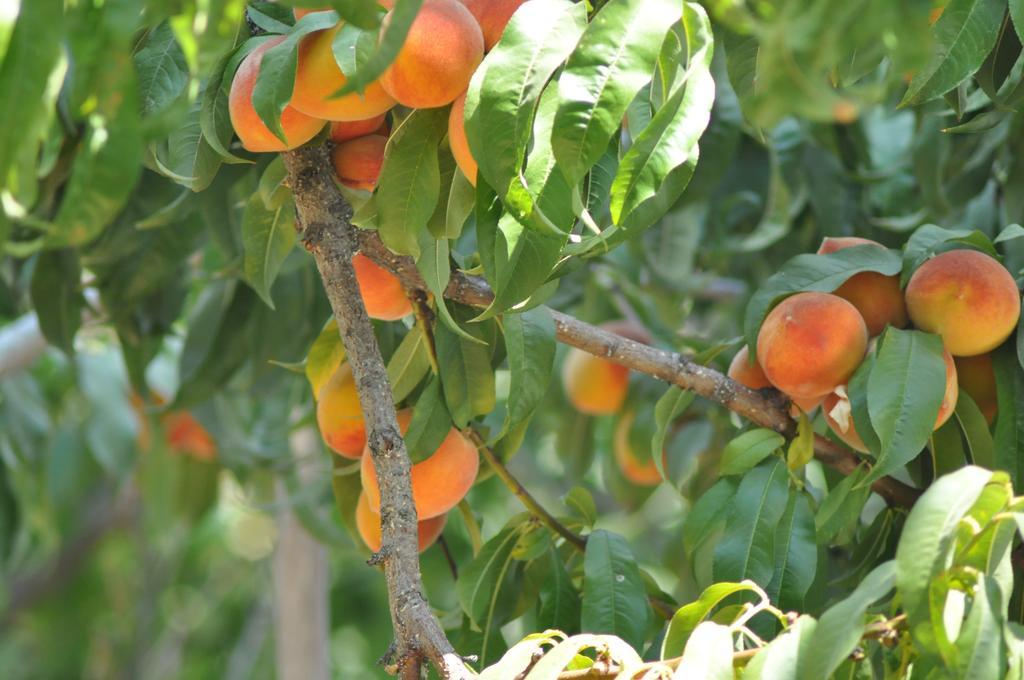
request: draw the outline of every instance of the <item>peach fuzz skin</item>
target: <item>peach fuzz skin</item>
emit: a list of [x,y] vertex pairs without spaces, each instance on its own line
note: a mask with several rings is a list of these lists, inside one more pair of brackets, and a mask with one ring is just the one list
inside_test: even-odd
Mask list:
[[523,4],[526,0],[462,0],[463,3],[476,19],[482,31],[484,42],[484,49],[489,50],[498,42],[505,28],[515,11]]
[[316,413],[318,425],[324,441],[332,450],[346,458],[357,459],[362,455],[366,440],[365,425],[354,380],[350,366],[344,362],[326,383],[318,396]]
[[293,149],[307,142],[317,135],[324,126],[324,121],[306,115],[290,105],[286,106],[281,116],[281,126],[288,143],[277,138],[263,122],[253,107],[252,98],[263,53],[284,40],[283,35],[266,41],[243,59],[233,78],[229,96],[229,115],[233,127],[245,149],[255,152],[278,152]]
[[[656,486],[663,480],[658,470],[655,462],[652,458],[640,459],[634,453],[629,441],[629,432],[636,416],[631,412],[621,417],[615,427],[613,442],[613,454],[620,470],[626,479],[637,486]],[[665,451],[663,451],[663,465],[665,461]]]
[[[413,465],[411,472],[413,497],[418,519],[422,521],[445,514],[459,503],[475,482],[479,468],[479,455],[474,444],[455,428],[451,428],[441,445],[431,456]],[[380,513],[380,494],[376,472],[370,452],[365,450],[360,467],[361,479],[371,510]],[[412,416],[408,409],[398,414],[399,426],[404,436]]]
[[368,314],[371,318],[387,321],[398,320],[413,312],[412,306],[398,278],[361,253],[357,253],[352,261],[362,298]]
[[[457,0],[425,0],[409,31],[405,42],[395,59],[382,76],[381,83],[386,91],[398,102],[410,108],[434,108],[449,104],[468,88],[471,77],[483,58],[484,42],[480,27],[468,9]],[[383,21],[382,31],[386,29],[391,17],[390,11]]]
[[[726,373],[729,378],[751,389],[757,390],[774,387],[765,375],[759,363],[750,361],[748,348],[744,345],[733,358]],[[821,397],[806,399],[791,399],[790,414],[793,418],[798,418],[801,412],[809,413],[819,406],[821,402]]]
[[1016,327],[1021,312],[1021,297],[1014,278],[997,260],[981,252],[970,250],[953,250],[938,255],[922,264],[912,276],[905,291],[909,316],[917,328],[940,335],[946,348],[955,356],[973,356],[991,351],[1004,342]]
[[854,306],[842,298],[824,293],[806,292],[793,295],[780,302],[766,317],[759,332],[757,344],[757,358],[766,376],[774,386],[794,399],[804,400],[822,397],[846,382],[860,364],[867,350],[868,333],[863,318]]
[[329,136],[332,141],[338,143],[369,135],[379,135],[387,137],[390,132],[390,127],[387,122],[385,113],[368,119],[352,121],[336,121],[331,124]]
[[[852,276],[832,293],[854,304],[863,317],[870,337],[878,336],[889,325],[898,328],[904,328],[908,322],[908,315],[898,276],[888,276],[875,272],[862,272]],[[883,248],[881,244],[871,240],[857,237],[830,237],[824,239],[818,250],[818,254],[828,254],[850,247],[862,245],[872,245]]]
[[387,138],[380,135],[368,135],[346,141],[335,146],[331,154],[332,162],[338,181],[351,188],[373,191],[376,185],[384,159]]
[[340,23],[333,28],[315,32],[304,37],[299,44],[297,66],[293,93],[290,105],[309,116],[334,121],[364,120],[384,113],[395,105],[395,100],[385,92],[378,81],[370,83],[362,93],[355,92],[339,97],[331,96],[348,82],[337,64],[332,49],[332,42],[341,25]]
[[[937,430],[948,421],[954,412],[959,395],[958,372],[953,356],[945,349],[943,355],[945,364],[946,386],[934,426],[932,430]],[[845,431],[837,421],[832,417],[831,412],[842,398],[834,392],[825,397],[823,404],[823,411],[826,422],[834,433],[851,448],[863,453],[868,453],[868,449],[855,429],[851,418]]]
[[989,424],[994,423],[997,413],[998,405],[996,380],[992,363],[991,354],[986,353],[969,357],[957,357],[955,361],[960,389],[965,392],[974,400]]
[[466,96],[465,91],[453,103],[449,114],[448,133],[449,145],[458,167],[471,184],[475,187],[478,166],[470,151],[464,123],[464,111]]
[[[365,492],[361,492],[356,507],[355,518],[358,531],[363,541],[372,552],[379,552],[382,542],[381,516],[371,509]],[[417,528],[418,536],[418,552],[423,552],[439,538],[446,523],[447,514],[418,522]]]

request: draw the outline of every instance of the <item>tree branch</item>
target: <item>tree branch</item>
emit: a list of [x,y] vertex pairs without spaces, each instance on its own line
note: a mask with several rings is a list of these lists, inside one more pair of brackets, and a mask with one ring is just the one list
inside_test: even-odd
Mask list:
[[421,661],[429,658],[443,678],[469,678],[472,674],[452,648],[423,593],[417,546],[417,518],[412,496],[409,458],[397,423],[390,385],[373,329],[362,302],[351,259],[357,248],[356,229],[351,225],[352,208],[343,198],[335,183],[326,146],[307,146],[282,155],[298,212],[300,236],[316,261],[353,373],[366,426],[368,443],[381,491],[382,548],[375,558],[383,564],[388,588],[390,611],[395,634],[395,656],[398,672],[402,678],[419,678]]
[[[796,435],[796,424],[788,415],[788,400],[776,390],[755,391],[737,383],[721,373],[680,354],[641,344],[599,328],[556,310],[550,310],[555,322],[557,339],[561,342],[694,392],[698,395],[720,404],[760,426],[772,429],[790,438]],[[396,274],[406,288],[426,290],[426,285],[411,258],[394,254],[385,247],[375,232],[360,230],[358,234],[361,251],[379,264]],[[477,307],[487,307],[493,299],[493,293],[483,279],[454,270],[444,296],[454,301]],[[858,456],[841,445],[823,437],[815,436],[815,458],[848,476],[863,462]],[[911,507],[921,492],[887,475],[873,483],[871,488],[892,506]]]

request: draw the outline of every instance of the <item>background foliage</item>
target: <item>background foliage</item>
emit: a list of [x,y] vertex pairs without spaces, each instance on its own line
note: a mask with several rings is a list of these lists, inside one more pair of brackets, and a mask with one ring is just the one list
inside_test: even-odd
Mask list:
[[[899,250],[863,266],[905,275],[929,253],[955,245],[998,247],[1010,272],[1021,271],[1024,214],[1023,3],[1018,0],[951,0],[931,26],[937,3],[617,0],[596,3],[608,21],[586,24],[591,6],[554,0],[528,4],[474,78],[466,108],[482,180],[476,192],[456,170],[445,141],[446,112],[416,111],[399,123],[375,196],[352,194],[358,226],[375,229],[395,252],[413,255],[432,290],[442,291],[452,265],[484,274],[497,296],[485,313],[438,301],[438,379],[421,353],[401,386],[409,400],[434,399],[458,427],[473,421],[531,492],[575,531],[590,533],[585,555],[553,539],[488,472],[444,531],[457,579],[439,546],[423,554],[426,588],[457,648],[490,664],[527,633],[548,629],[617,635],[647,659],[682,654],[691,633],[722,658],[742,622],[768,642],[783,624],[764,606],[747,622],[736,608],[717,609],[717,628],[695,625],[738,586],[705,587],[751,579],[778,610],[804,613],[752,663],[746,675],[771,677],[772,663],[808,678],[843,667],[849,677],[883,677],[917,654],[925,671],[986,678],[1021,670],[1021,587],[1009,571],[1024,432],[1017,406],[1024,384],[1013,346],[1000,359],[1000,418],[994,432],[958,424],[963,436],[904,444],[880,470],[924,486],[948,471],[909,516],[868,493],[861,471],[845,479],[815,462],[786,466],[786,442],[698,399],[668,426],[664,385],[634,374],[627,407],[635,449],[650,452],[652,436],[666,436],[665,484],[646,490],[624,480],[611,455],[616,417],[590,418],[573,412],[542,358],[556,351],[543,303],[592,322],[635,316],[661,345],[725,367],[723,351],[751,333],[782,288],[772,276],[828,236],[858,234]],[[231,74],[259,31],[296,36],[268,53],[255,100],[270,122],[288,99],[294,40],[335,20],[315,13],[293,24],[285,7],[234,0],[34,0],[0,4],[0,332],[32,310],[52,348],[28,371],[0,377],[0,557],[8,598],[0,623],[0,665],[18,677],[257,677],[273,675],[269,564],[277,511],[288,506],[331,551],[332,662],[339,677],[370,676],[391,635],[383,583],[349,533],[358,477],[325,452],[316,452],[314,481],[299,481],[288,435],[311,424],[314,404],[301,366],[330,313],[311,259],[295,245],[293,207],[280,158],[247,154],[233,140],[225,105]],[[139,518],[88,553],[48,596],[17,612],[16,588],[86,530],[93,512],[131,487],[143,498]],[[216,465],[155,447],[141,452],[129,394],[151,389],[192,412],[217,441]],[[355,58],[343,66],[355,86],[382,71],[405,36],[400,20],[374,45],[378,15],[352,2],[337,2]],[[864,615],[894,618],[893,586],[914,642],[891,648],[883,636],[864,644],[865,664],[846,662]],[[961,591],[961,634],[951,642],[930,599]],[[394,322],[376,327],[385,359],[407,350],[417,328]],[[621,55],[609,88],[592,89],[611,50]],[[651,598],[677,610],[669,631]],[[411,20],[419,1],[399,0],[397,11]],[[818,650],[809,662],[793,660],[804,643]],[[150,427],[159,434],[158,406],[150,402]],[[530,312],[497,316],[523,302]],[[994,476],[967,463],[1003,469]]]

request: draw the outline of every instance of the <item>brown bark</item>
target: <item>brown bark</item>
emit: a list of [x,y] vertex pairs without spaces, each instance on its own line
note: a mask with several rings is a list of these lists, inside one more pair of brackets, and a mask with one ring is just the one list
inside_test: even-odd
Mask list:
[[411,492],[410,463],[397,423],[392,395],[384,364],[371,325],[361,299],[351,259],[357,248],[356,230],[351,223],[352,210],[337,189],[325,146],[309,146],[283,154],[298,213],[302,241],[315,258],[356,383],[367,431],[367,439],[381,489],[382,548],[371,561],[383,565],[388,588],[390,612],[395,633],[394,668],[402,678],[419,678],[422,659],[429,659],[444,678],[472,677],[470,672],[452,648],[423,593],[417,546],[417,518]]

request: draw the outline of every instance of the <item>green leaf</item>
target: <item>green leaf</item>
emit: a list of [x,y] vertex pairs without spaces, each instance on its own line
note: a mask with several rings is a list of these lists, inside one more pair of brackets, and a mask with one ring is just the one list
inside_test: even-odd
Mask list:
[[644,85],[651,81],[664,36],[681,17],[682,4],[668,0],[609,0],[596,14],[569,58],[558,80],[559,102],[552,135],[552,143],[558,163],[570,185],[576,185],[604,152],[611,137],[619,127],[629,104]]
[[792,625],[759,651],[748,664],[743,675],[744,680],[796,680],[798,665],[801,659],[813,653],[811,641],[820,624],[809,615],[801,615]]
[[1002,678],[1005,668],[1005,648],[1003,642],[1003,630],[1006,623],[1004,612],[1006,608],[1000,588],[996,580],[979,574],[973,593],[973,601],[966,619],[963,623],[955,643],[959,662],[954,672],[957,678]]
[[410,458],[414,463],[424,460],[432,455],[439,448],[451,429],[452,421],[442,395],[441,382],[436,376],[427,384],[416,403],[408,430],[404,437]]
[[421,232],[419,255],[416,261],[417,268],[435,299],[438,313],[446,327],[463,339],[472,342],[481,342],[476,337],[462,329],[452,316],[445,301],[444,292],[450,280],[449,244],[446,239],[433,239],[425,230]]
[[727,626],[707,621],[702,623],[694,630],[677,667],[675,675],[682,678],[700,678],[708,680],[732,680],[734,676],[732,659],[733,649],[732,630]]
[[528,419],[546,394],[552,373],[556,347],[554,322],[549,310],[541,307],[519,314],[508,314],[504,316],[505,345],[507,350],[511,379],[506,407],[506,415],[499,439],[512,428]]
[[710,70],[714,42],[710,22],[703,8],[696,3],[688,2],[683,5],[682,22],[686,32],[687,63],[685,71],[676,77],[675,89],[645,128],[636,137],[620,163],[611,190],[611,216],[614,224],[627,224],[634,229],[648,226],[665,214],[677,200],[692,175],[692,167],[685,164],[694,157],[698,140],[708,124],[715,93],[715,83]]
[[344,23],[336,33],[332,42],[332,51],[335,57],[335,61],[346,78],[354,74],[369,61],[376,46],[378,30],[365,30],[352,23]]
[[874,365],[868,378],[867,403],[872,425],[880,440],[881,448],[876,463],[861,483],[866,485],[901,467],[917,456],[926,444],[933,431],[946,386],[946,370],[941,339],[935,335],[918,331],[889,328],[882,337]]
[[616,635],[635,648],[640,648],[646,636],[649,608],[643,582],[633,554],[627,542],[620,536],[604,530],[596,530],[588,536],[583,568],[584,573],[581,618],[581,629],[589,632],[604,633]]
[[526,300],[545,283],[561,257],[568,235],[544,233],[527,227],[509,213],[501,215],[494,231],[487,230],[489,224],[478,222],[477,228],[478,242],[482,257],[485,249],[494,254],[492,259],[484,259],[485,275],[495,294],[493,301],[477,319],[490,318]]
[[936,48],[928,64],[914,76],[900,106],[919,104],[941,96],[978,71],[995,43],[1004,14],[1005,3],[1000,0],[951,0],[934,26]]
[[512,561],[512,551],[516,544],[520,533],[520,527],[508,527],[503,529],[495,536],[484,544],[479,553],[468,566],[460,571],[456,587],[459,602],[463,610],[473,623],[479,627],[489,618],[496,605],[498,595],[509,571]]
[[670,426],[693,402],[696,395],[677,386],[670,386],[655,404],[654,413],[654,420],[655,428],[650,445],[651,455],[663,479],[667,479],[667,472],[664,468],[664,458],[662,454],[664,450],[666,437]]
[[342,19],[349,23],[365,29],[374,29],[380,24],[380,12],[378,4],[361,0],[331,0],[329,5],[337,11]]
[[233,76],[241,60],[271,36],[261,36],[246,41],[235,51],[223,55],[214,66],[205,84],[201,98],[200,126],[205,140],[218,155],[227,163],[247,163],[252,162],[232,154],[228,149],[234,134],[229,112],[229,97]]
[[153,116],[162,112],[169,107],[184,94],[190,78],[188,66],[184,52],[178,42],[168,21],[164,21],[155,27],[147,36],[141,48],[134,54],[134,62],[139,84],[139,98],[143,117]]
[[966,391],[960,390],[954,416],[963,435],[972,464],[991,469],[995,469],[995,448],[993,436],[985,417],[978,406]]
[[691,635],[697,628],[724,600],[737,593],[746,592],[757,593],[757,588],[749,583],[726,583],[713,584],[705,589],[697,600],[680,608],[671,619],[661,647],[661,658],[666,659],[681,655],[686,647]]
[[929,587],[935,575],[946,568],[949,553],[953,549],[957,526],[980,495],[993,473],[978,467],[970,466],[951,474],[938,478],[915,504],[907,518],[896,552],[896,579],[899,592],[913,637],[930,649],[934,646],[928,643],[933,639],[928,598]]
[[1022,43],[1024,43],[1024,0],[1009,0],[1009,12],[1016,32]]
[[168,154],[166,166],[179,176],[187,177],[188,181],[181,183],[193,192],[200,192],[208,188],[213,181],[223,161],[221,157],[208,142],[202,133],[200,119],[201,102],[197,100],[193,105],[187,117],[182,124],[171,132],[167,139]]
[[852,594],[834,605],[823,613],[809,641],[809,647],[815,653],[802,656],[799,663],[799,680],[813,680],[830,677],[860,642],[864,629],[864,617],[868,607],[889,593],[896,583],[896,562],[888,561],[875,568],[857,587]]
[[71,356],[74,352],[74,338],[80,326],[84,302],[81,292],[81,265],[75,250],[56,250],[41,253],[36,260],[30,286],[32,305],[35,310],[40,329],[48,342]]
[[542,92],[552,74],[570,54],[586,27],[586,6],[566,0],[551,0],[547,2],[528,3],[515,13],[503,32],[501,41],[494,47],[474,74],[466,100],[465,115],[467,137],[481,175],[502,197],[520,173],[531,134],[533,116]]
[[472,214],[475,203],[475,188],[461,172],[456,172],[453,177],[445,215],[445,237],[449,239],[457,239],[462,233],[463,227],[468,217]]
[[806,493],[791,487],[786,509],[775,531],[774,543],[775,561],[772,580],[765,589],[770,600],[785,611],[799,611],[804,609],[804,598],[815,579],[817,568],[817,551],[814,513]]
[[242,219],[242,236],[244,252],[244,271],[246,280],[268,306],[274,308],[270,291],[284,261],[294,247],[296,239],[295,222],[295,208],[291,201],[284,202],[275,209],[269,211],[258,193],[254,193],[247,202]]
[[780,434],[772,430],[764,428],[759,428],[744,433],[735,438],[726,445],[722,454],[719,473],[724,476],[745,474],[779,449],[785,444],[785,438]]
[[[346,73],[347,82],[334,96],[340,96],[354,92],[363,92],[368,85],[379,78],[399,53],[411,26],[420,10],[423,0],[397,0],[390,14],[387,26],[383,31],[376,49],[354,73]],[[345,0],[352,3],[357,0]]]
[[881,448],[880,440],[871,421],[868,407],[869,381],[876,362],[876,353],[869,352],[848,383],[848,394],[851,405],[851,410],[855,429],[867,448],[876,457]]
[[34,0],[22,2],[14,7],[17,19],[0,66],[0,120],[4,121],[0,129],[0,187],[5,187],[9,169],[24,145],[36,141],[26,132],[33,129],[33,123],[43,117],[49,99],[43,95],[53,86],[50,82],[53,77],[61,78],[63,74],[58,71],[61,55],[64,23],[63,4],[60,0]]
[[396,403],[403,401],[415,388],[430,370],[430,350],[427,339],[420,326],[417,325],[410,329],[388,361],[387,368],[388,379],[392,387],[393,398]]
[[396,253],[419,256],[419,233],[424,230],[438,203],[440,187],[440,173],[438,163],[438,146],[447,129],[447,117],[444,109],[421,109],[413,112],[395,129],[389,139],[377,186],[378,231],[385,244]]
[[266,210],[271,211],[277,209],[291,197],[290,189],[285,184],[287,173],[281,156],[277,154],[264,169],[259,179],[258,192]]
[[537,629],[560,630],[567,633],[575,633],[579,626],[581,605],[579,593],[573,588],[569,573],[556,549],[552,545],[547,552],[547,560],[550,564],[546,578],[542,581],[539,593],[539,607],[537,615]]
[[857,525],[864,506],[871,492],[871,487],[860,483],[866,472],[865,468],[861,465],[835,485],[821,503],[815,516],[815,522],[817,533],[817,542],[822,545],[827,545],[839,534]]
[[345,349],[342,343],[335,318],[330,317],[309,349],[305,363],[305,374],[310,384],[314,397],[318,398],[321,390],[344,360],[346,355]]
[[574,486],[562,499],[563,503],[569,508],[576,513],[585,526],[592,526],[596,523],[598,516],[595,502],[592,496],[588,490],[579,486]]
[[724,525],[740,483],[732,478],[722,478],[703,493],[687,514],[683,527],[683,545],[685,554],[692,559],[697,549],[719,528]]
[[722,537],[715,547],[713,562],[713,573],[715,581],[729,581],[738,582],[748,578],[765,587],[772,579],[774,568],[774,530],[785,512],[788,496],[788,471],[780,458],[763,463],[745,474],[733,499]]
[[1009,472],[1011,480],[1017,489],[1024,485],[1024,410],[1020,406],[1024,401],[1024,372],[1012,348],[1006,344],[992,353],[993,367],[996,378],[998,408],[994,434],[995,460],[995,468]]
[[864,245],[844,249],[827,255],[807,254],[798,255],[784,264],[781,269],[766,280],[752,296],[746,310],[744,322],[744,334],[751,351],[755,351],[758,333],[762,322],[771,309],[787,295],[801,291],[832,292],[855,274],[866,270],[894,276],[900,272],[902,264],[899,256],[895,252],[870,245]]
[[85,135],[75,159],[71,177],[66,186],[61,204],[46,242],[48,247],[63,247],[83,245],[93,240],[112,222],[124,205],[139,179],[143,149],[142,133],[139,119],[136,83],[129,64],[119,83],[116,108],[108,114],[98,111],[90,116]]
[[445,399],[453,421],[458,428],[464,428],[473,417],[491,412],[495,405],[495,383],[490,361],[490,348],[478,341],[484,337],[479,325],[472,325],[471,330],[477,341],[471,342],[453,332],[446,325],[438,324],[435,329],[435,339],[438,363],[441,368],[441,377]]

